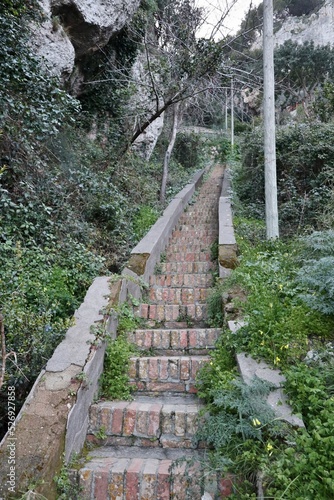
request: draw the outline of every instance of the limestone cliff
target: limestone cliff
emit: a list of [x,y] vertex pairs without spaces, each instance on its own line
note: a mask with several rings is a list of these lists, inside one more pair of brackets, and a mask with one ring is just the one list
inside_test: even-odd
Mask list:
[[37,55],[43,58],[46,65],[52,74],[60,76],[66,79],[73,71],[75,62],[83,55],[98,50],[107,44],[112,36],[121,29],[129,22],[139,6],[141,0],[39,0],[44,14],[44,21],[38,25],[32,26],[32,45]]
[[[87,67],[90,72],[95,65],[97,50],[100,54],[106,46],[112,44],[115,37],[129,24],[140,5],[140,0],[39,0],[43,13],[43,21],[37,24],[32,24],[31,29],[32,34],[31,43],[33,51],[42,61],[51,74],[60,78],[61,82],[68,88],[73,95],[81,96],[86,81],[92,79],[92,74],[87,75]],[[147,83],[148,76],[145,67],[145,59],[139,50],[131,71],[134,86],[136,90],[129,105],[128,122],[129,129],[135,129],[138,113],[146,114],[151,113],[156,104],[154,95],[151,95],[150,87]],[[144,157],[149,158],[161,132],[163,123],[163,117],[159,117],[138,139],[135,147],[141,151]],[[110,53],[109,47],[108,57],[114,57]]]
[[[308,16],[300,16],[302,17],[291,16],[287,17],[280,28],[275,33],[275,46],[283,45],[285,41],[290,40],[299,44],[302,44],[307,41],[313,41],[315,45],[319,45],[323,46],[328,44],[332,46],[334,45],[334,4],[333,0],[326,0],[324,4],[319,10],[319,11]],[[262,48],[262,36],[260,36],[253,45],[251,49],[258,49]]]

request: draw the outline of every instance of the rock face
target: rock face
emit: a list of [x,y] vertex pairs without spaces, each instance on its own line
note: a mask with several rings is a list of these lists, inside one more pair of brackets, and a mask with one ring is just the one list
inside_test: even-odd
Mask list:
[[32,23],[31,28],[32,37],[31,42],[33,51],[38,58],[43,60],[46,67],[53,76],[59,76],[62,80],[66,80],[68,76],[72,73],[74,67],[75,57],[75,50],[67,34],[57,19],[52,19],[50,0],[39,0],[44,14],[44,22],[37,25]]
[[[44,16],[43,22],[31,25],[31,44],[33,53],[42,61],[52,76],[59,77],[63,84],[67,83],[73,95],[78,96],[82,93],[83,84],[86,78],[82,66],[89,67],[91,59],[95,53],[105,47],[116,34],[130,21],[140,5],[140,0],[39,0]],[[137,90],[129,104],[130,129],[136,126],[141,113],[144,117],[152,112],[156,107],[155,98],[150,93],[150,83],[143,53],[139,54],[132,69],[132,77],[136,85]],[[150,157],[163,126],[163,115],[150,125],[138,139],[134,147],[147,159]]]
[[86,54],[98,50],[108,43],[113,34],[117,33],[133,16],[140,4],[140,0],[39,0],[44,13],[44,20],[39,26],[32,26],[32,46],[37,56],[44,59],[45,64],[52,74],[60,77],[64,80],[68,78],[74,69],[75,60]]
[[[334,45],[334,4],[332,0],[327,0],[324,5],[320,8],[318,12],[308,16],[296,17],[292,16],[287,18],[280,29],[275,34],[275,46],[283,45],[285,41],[290,40],[302,44],[307,41],[313,41],[315,45],[323,46],[329,44],[332,46]],[[253,44],[252,49],[258,49],[262,48],[262,36]]]
[[334,3],[330,0],[323,5],[319,12],[308,17],[304,16],[300,18],[298,17],[292,17],[288,18],[279,31],[275,35],[275,45],[282,45],[287,40],[291,40],[300,44],[302,44],[307,41],[313,41],[315,45],[319,45],[321,46],[329,44],[334,46]]
[[132,17],[139,6],[141,0],[51,0],[51,10],[54,16],[59,16],[61,23],[68,32],[76,51],[76,56],[78,57],[89,52],[98,50],[102,46],[106,45],[113,34],[120,30]]

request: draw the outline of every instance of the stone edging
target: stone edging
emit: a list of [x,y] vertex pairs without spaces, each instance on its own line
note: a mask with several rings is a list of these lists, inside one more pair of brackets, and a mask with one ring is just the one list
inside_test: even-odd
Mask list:
[[[118,281],[111,283],[109,277],[97,277],[89,289],[83,302],[74,315],[75,324],[69,328],[63,341],[59,344],[43,371],[42,370],[15,421],[15,492],[24,491],[32,481],[36,483],[43,482],[37,489],[39,493],[44,494],[49,500],[53,500],[56,496],[53,478],[62,465],[63,457],[67,463],[74,453],[79,453],[84,445],[88,424],[88,412],[98,388],[98,381],[103,369],[105,342],[101,342],[91,329],[93,325],[104,327],[110,335],[115,337],[118,323],[116,315],[110,309],[124,302],[129,294],[139,298],[141,294],[141,289],[138,283],[141,278],[147,281],[166,246],[173,229],[185,207],[202,181],[205,169],[196,173],[191,182],[185,186],[171,202],[162,215],[146,235],[133,250],[127,267]],[[7,433],[0,444],[0,495],[6,496],[8,492],[7,476],[9,472],[8,453],[8,444],[11,444],[11,436]]]
[[[269,365],[262,360],[258,361],[251,356],[245,353],[236,353],[236,359],[240,374],[244,382],[249,385],[255,377],[257,378],[270,383],[273,387],[267,399],[267,403],[271,408],[275,414],[277,419],[283,420],[289,423],[294,427],[299,428],[304,428],[305,426],[303,420],[293,413],[291,406],[287,403],[287,398],[283,391],[283,386],[286,380],[279,370],[271,368]],[[238,329],[246,325],[246,323],[242,321],[229,321],[228,324],[229,329],[232,333],[236,333]]]

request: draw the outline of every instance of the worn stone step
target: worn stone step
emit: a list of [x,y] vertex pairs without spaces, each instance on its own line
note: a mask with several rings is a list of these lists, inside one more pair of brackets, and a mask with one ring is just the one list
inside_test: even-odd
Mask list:
[[213,496],[220,491],[220,481],[215,473],[208,474],[203,465],[204,455],[193,450],[158,449],[145,449],[133,447],[106,447],[92,452],[89,461],[79,471],[74,472],[80,491],[80,499],[85,500],[132,500],[136,499],[147,500],[200,500],[205,492],[209,492]]
[[185,287],[180,288],[166,287],[151,287],[149,294],[150,302],[158,304],[181,304],[185,305],[190,304],[201,303],[206,302],[209,292],[208,288],[198,287],[192,288],[183,286]]
[[122,401],[108,402],[101,402],[91,406],[90,415],[90,424],[87,439],[90,443],[118,446],[138,446],[172,448],[196,448],[198,444],[195,437],[198,428],[199,416],[199,411],[203,406],[198,402],[188,401],[187,397],[180,398],[170,397],[170,401],[166,402],[165,398],[145,398],[136,397],[135,401],[127,402]]
[[183,252],[182,253],[188,252],[189,250],[192,252],[207,252],[210,250],[207,245],[206,245],[202,242],[194,242],[194,241],[190,244],[188,241],[187,243],[183,242],[173,241],[168,245],[167,252],[167,256],[171,254]]
[[216,240],[218,236],[218,231],[200,231],[198,228],[197,230],[181,231],[175,229],[172,234],[171,240],[171,244],[177,243],[182,244],[184,243],[191,244],[195,241],[207,246],[212,244]]
[[199,287],[208,288],[212,286],[214,281],[212,274],[184,274],[170,275],[159,274],[150,276],[150,286],[175,287],[173,288],[188,287]]
[[204,222],[199,221],[197,222],[192,220],[190,221],[182,224],[182,223],[177,224],[175,229],[179,231],[191,231],[195,230],[200,231],[208,231],[208,233],[218,229],[218,221],[206,222],[202,223]]
[[133,332],[127,332],[127,339],[134,344],[140,349],[145,350],[154,350],[155,354],[159,352],[163,352],[167,355],[171,355],[176,351],[191,354],[200,354],[198,351],[204,352],[206,350],[213,349],[221,333],[221,329],[207,328],[199,329],[176,328],[174,329],[138,329]]
[[145,357],[134,357],[130,358],[129,376],[131,385],[139,392],[148,393],[160,392],[181,393],[196,393],[197,390],[195,386],[197,373],[204,364],[210,361],[210,356],[149,356]]
[[186,252],[175,252],[177,253],[167,251],[166,257],[166,261],[169,262],[207,262],[211,261],[211,253],[207,251],[201,252],[193,252],[191,248],[191,246],[189,246],[189,250]]
[[170,321],[181,321],[183,320],[191,322],[204,321],[206,317],[207,304],[200,304],[202,303],[184,305],[174,304],[152,304],[144,303],[134,308],[134,312],[138,317],[152,321],[156,323],[162,323]]
[[205,262],[166,262],[159,264],[158,269],[159,269],[158,274],[202,274],[207,273],[216,269],[217,267],[217,263],[207,261]]

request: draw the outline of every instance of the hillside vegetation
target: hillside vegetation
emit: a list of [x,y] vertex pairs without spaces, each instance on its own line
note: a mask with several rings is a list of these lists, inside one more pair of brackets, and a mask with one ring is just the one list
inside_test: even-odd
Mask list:
[[[333,151],[334,85],[333,48],[287,43],[276,51],[277,164],[281,241],[267,242],[264,238],[263,134],[261,119],[261,52],[250,52],[253,33],[245,23],[249,35],[218,43],[198,41],[188,26],[199,22],[199,11],[190,9],[192,2],[143,1],[136,15],[93,60],[86,59],[85,76],[101,83],[88,86],[76,97],[55,78],[50,78],[29,48],[29,22],[42,16],[35,0],[4,0],[0,6],[0,160],[0,305],[6,341],[5,371],[0,398],[5,401],[8,386],[15,386],[18,410],[35,379],[68,328],[73,313],[95,276],[120,271],[134,245],[155,221],[164,207],[159,201],[163,160],[169,140],[174,95],[182,95],[186,123],[222,127],[222,110],[231,73],[235,76],[235,105],[237,145],[232,152],[227,138],[207,142],[194,134],[179,134],[171,161],[167,189],[168,200],[184,185],[195,170],[206,164],[208,148],[215,145],[219,161],[229,161],[232,171],[234,212],[240,251],[240,266],[223,286],[218,282],[209,301],[211,324],[226,327],[221,298],[247,297],[247,301],[234,301],[239,315],[247,318],[247,325],[235,336],[224,334],[224,342],[202,375],[200,392],[208,404],[208,421],[201,437],[210,439],[215,448],[213,467],[238,474],[236,498],[257,498],[257,487],[261,483],[267,498],[299,500],[329,500],[334,497],[333,456],[333,405],[334,279],[333,268],[334,158]],[[287,393],[295,412],[301,413],[307,429],[299,431],[275,424],[270,414],[250,413],[249,401],[257,393],[265,394],[268,388],[256,388],[248,393],[236,378],[233,355],[242,349],[282,370],[287,378]],[[157,47],[165,49],[164,57],[148,60],[158,72],[158,78],[152,77],[159,116],[167,102],[165,127],[149,159],[130,145],[141,127],[134,128],[132,109],[138,94],[129,76],[132,63],[147,41],[146,35],[160,36]],[[299,2],[282,2],[276,18],[279,23],[289,11],[307,6],[308,13],[321,4],[317,1]],[[248,85],[255,96],[252,106],[239,97]],[[180,12],[188,12],[189,25],[177,24]],[[174,52],[169,24],[175,27],[177,41]],[[231,426],[224,435],[221,422],[228,415]],[[149,121],[137,106],[138,115],[145,126]],[[257,25],[261,10],[248,19]]]
[[[29,21],[38,22],[42,15],[35,0],[7,0],[0,5],[0,43],[3,48],[0,58],[0,259],[0,309],[3,319],[7,356],[1,396],[5,401],[7,386],[16,386],[17,410],[24,400],[36,377],[69,327],[72,314],[81,302],[94,277],[121,270],[131,250],[158,217],[164,207],[158,202],[164,153],[168,140],[168,129],[162,134],[150,161],[125,146],[133,131],[125,119],[133,92],[131,85],[112,79],[108,87],[101,85],[77,98],[70,95],[56,78],[50,78],[29,47]],[[182,188],[195,171],[203,165],[204,144],[197,136],[180,134],[170,168],[167,190],[167,201]],[[126,32],[112,41],[111,48],[121,60],[126,49],[130,64],[138,49],[137,41],[127,38]],[[97,137],[90,139],[88,135],[95,121],[99,121]],[[144,7],[133,22],[149,17],[149,11]]]

